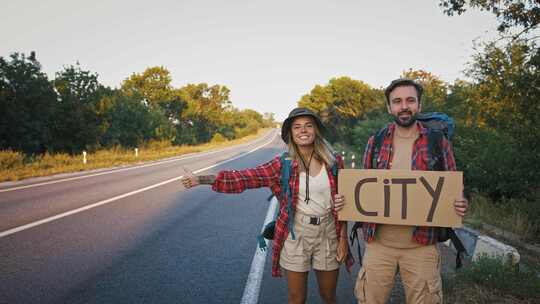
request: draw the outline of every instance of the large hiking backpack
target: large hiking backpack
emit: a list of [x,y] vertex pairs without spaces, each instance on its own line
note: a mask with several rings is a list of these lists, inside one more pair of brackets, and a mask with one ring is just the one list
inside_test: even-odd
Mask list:
[[435,130],[443,132],[443,133],[449,141],[452,141],[454,133],[455,128],[455,124],[453,119],[447,115],[443,113],[437,112],[429,112],[427,113],[421,113],[417,114],[417,120],[423,123],[424,126],[431,130]]
[[[453,119],[444,113],[435,112],[419,113],[417,119],[429,130],[428,135],[428,171],[445,171],[444,160],[442,153],[442,142],[445,137],[450,142],[453,138],[455,127]],[[462,266],[461,256],[466,251],[461,241],[453,229],[448,227],[437,227],[436,231],[438,242],[444,242],[450,239],[457,251],[456,260],[456,269]],[[384,127],[374,134],[374,142],[371,153],[372,159],[371,168],[377,169],[378,160],[383,141],[387,131],[387,127]],[[354,246],[354,239],[358,239],[357,229],[361,227],[362,222],[356,222],[351,231],[350,240]],[[360,245],[358,241],[358,247],[359,257],[361,256]]]
[[[293,199],[292,191],[289,184],[290,177],[292,170],[292,163],[287,152],[285,152],[280,156],[281,170],[280,184],[281,186],[281,197],[287,197],[288,206],[287,207],[287,212],[289,215],[288,222],[289,230],[291,233],[293,241],[295,237],[293,226],[293,221],[291,220],[294,216],[294,211],[292,207],[292,197]],[[267,248],[265,239],[272,240],[274,236],[276,220],[279,215],[279,211],[282,208],[279,208],[277,213],[272,221],[265,225],[263,232],[259,235],[257,237],[259,248],[264,251]],[[332,167],[332,175],[336,178],[338,172],[337,168],[337,164],[335,161]],[[272,193],[267,200],[270,201],[274,195]]]

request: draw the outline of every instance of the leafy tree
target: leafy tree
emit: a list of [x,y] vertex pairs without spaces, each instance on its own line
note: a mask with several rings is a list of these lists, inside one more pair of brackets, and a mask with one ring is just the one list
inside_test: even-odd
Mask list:
[[105,90],[102,85],[98,82],[98,75],[89,71],[82,70],[78,64],[75,66],[69,66],[64,68],[61,72],[57,72],[54,82],[54,86],[58,95],[55,116],[52,126],[54,141],[51,145],[51,150],[73,153],[78,153],[85,149],[94,147],[99,143],[100,130],[99,125],[100,121],[98,115],[96,107],[98,102]]
[[454,118],[458,126],[461,125],[468,128],[485,127],[485,123],[482,122],[480,118],[481,113],[480,106],[476,101],[479,99],[479,95],[476,89],[476,85],[472,82],[461,80],[456,80],[453,84],[449,85],[449,92],[445,106],[445,112]]
[[102,138],[102,145],[107,146],[113,146],[120,145],[126,147],[135,147],[151,139],[160,139],[167,138],[166,130],[163,126],[170,125],[160,108],[151,108],[145,103],[142,97],[135,95],[127,96],[118,91],[114,96],[108,98],[109,105],[105,113],[105,119],[107,127]]
[[[499,48],[493,43],[486,46],[485,53],[475,55],[473,64],[467,71],[468,75],[474,79],[477,84],[478,97],[475,101],[481,109],[479,116],[482,121],[492,128],[504,128],[510,131],[519,133],[519,129],[530,130],[534,129],[540,117],[539,85],[540,81],[540,52],[536,46],[517,41],[509,44],[503,48]],[[516,124],[519,120],[519,128]],[[527,130],[526,135],[531,133]]]
[[262,115],[253,110],[247,109],[242,111],[235,111],[233,116],[234,120],[233,124],[234,130],[236,137],[242,137],[247,135],[256,133],[259,128],[263,126],[264,122]]
[[332,141],[340,140],[349,144],[351,139],[350,132],[357,121],[364,118],[367,113],[376,109],[380,109],[384,107],[384,96],[381,91],[373,88],[361,81],[355,80],[348,77],[332,78],[326,86],[316,85],[309,94],[304,95],[299,102],[299,106],[309,108],[316,112],[320,115],[321,119],[329,129],[329,139]]
[[141,74],[134,73],[122,83],[121,90],[128,96],[140,96],[151,105],[155,105],[163,101],[169,100],[173,99],[174,93],[171,84],[172,79],[168,70],[163,67],[149,67]]
[[266,127],[275,127],[276,123],[275,119],[275,115],[274,113],[266,112],[264,113],[263,114],[263,126]]
[[414,70],[410,69],[410,70],[403,72],[401,77],[413,79],[414,80],[421,84],[424,90],[422,97],[422,111],[430,111],[434,110],[443,111],[446,110],[443,108],[446,102],[448,87],[448,85],[438,77],[431,73],[423,70]]
[[357,159],[360,160],[364,153],[366,145],[370,136],[374,134],[381,128],[388,124],[391,120],[389,116],[386,111],[379,110],[368,113],[366,119],[361,120],[357,122],[352,131],[352,144],[353,150],[357,156]]
[[520,28],[522,30],[513,36],[518,37],[525,33],[530,32],[536,28],[540,22],[540,3],[536,0],[486,0],[441,0],[439,5],[444,8],[444,13],[452,17],[456,12],[459,15],[465,12],[469,7],[485,11],[492,12],[497,18],[499,22],[498,29],[499,33],[505,33],[512,29]]
[[0,124],[0,149],[10,149],[30,154],[43,153],[52,142],[50,126],[52,118],[54,114],[57,96],[45,73],[41,72],[41,66],[36,57],[34,51],[28,57],[23,54],[15,53],[11,54],[9,60],[0,56],[0,111],[1,115]]
[[218,85],[209,86],[205,83],[200,84],[189,84],[181,88],[181,98],[187,102],[187,107],[182,116],[182,121],[177,127],[177,138],[174,142],[181,143],[190,143],[209,142],[214,133],[218,132],[220,127],[223,126],[223,113],[232,110],[232,106],[229,97],[230,90],[227,87]]
[[101,146],[109,147],[119,145],[131,148],[151,139],[163,140],[168,139],[177,144],[195,144],[215,139],[230,139],[256,132],[258,128],[275,123],[272,115],[268,114],[264,117],[252,110],[239,111],[233,107],[229,97],[230,91],[227,87],[219,85],[210,86],[205,83],[187,85],[180,89],[173,88],[169,71],[163,67],[152,67],[139,74],[135,73],[125,80],[119,90],[104,87],[99,83],[97,74],[81,69],[79,65],[71,65],[56,73],[55,81],[48,81],[33,53],[29,57],[15,53],[8,59],[0,58],[0,108],[2,115],[0,122],[0,149],[10,149],[30,154],[56,151],[77,153],[84,149],[96,149]]
[[[475,85],[473,90],[475,98],[467,102],[479,111],[475,114],[476,127],[482,135],[472,136],[470,140],[463,142],[471,147],[460,147],[460,142],[456,143],[456,148],[462,149],[461,158],[470,158],[471,153],[472,145],[480,145],[485,159],[477,160],[470,166],[472,171],[483,172],[491,177],[483,179],[491,181],[490,186],[481,188],[493,198],[524,196],[528,196],[531,189],[536,189],[540,183],[540,177],[537,173],[540,169],[540,131],[537,125],[540,120],[540,54],[539,49],[523,42],[515,41],[502,48],[490,44],[485,48],[485,53],[476,55],[473,62],[467,74],[475,80]],[[482,170],[473,167],[479,166]]]
[[141,74],[134,73],[127,79],[123,82],[121,88],[122,92],[128,96],[141,96],[150,107],[160,107],[164,114],[172,124],[179,125],[182,118],[183,112],[187,107],[187,103],[182,97],[182,91],[174,88],[171,86],[172,79],[168,70],[163,67],[149,67]]
[[[537,126],[540,116],[540,77],[539,73],[540,61],[539,50],[535,42],[538,36],[531,36],[538,27],[540,20],[540,2],[533,0],[519,1],[441,0],[440,4],[447,15],[461,14],[470,8],[492,12],[497,18],[499,22],[498,30],[502,38],[487,44],[475,55],[466,72],[473,81],[469,82],[459,81],[450,87],[451,93],[448,98],[448,103],[460,121],[454,146],[458,163],[465,171],[466,183],[479,191],[487,193],[492,199],[500,200],[505,197],[530,197],[537,200],[540,181],[539,171],[540,155],[539,149],[540,135]],[[501,41],[507,43],[501,47]]]

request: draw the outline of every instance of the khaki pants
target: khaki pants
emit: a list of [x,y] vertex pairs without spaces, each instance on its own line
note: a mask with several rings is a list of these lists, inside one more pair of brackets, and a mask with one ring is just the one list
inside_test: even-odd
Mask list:
[[355,287],[355,295],[359,303],[378,304],[384,304],[388,301],[389,294],[394,284],[396,274],[399,266],[401,279],[404,286],[407,304],[429,304],[442,303],[442,286],[440,273],[441,259],[436,245],[431,245],[408,249],[394,248],[385,246],[376,241],[367,244],[363,260],[363,266],[358,275]]

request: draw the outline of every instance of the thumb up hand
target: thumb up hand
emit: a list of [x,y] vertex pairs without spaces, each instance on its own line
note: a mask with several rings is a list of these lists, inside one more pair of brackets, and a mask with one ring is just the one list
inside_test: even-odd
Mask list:
[[188,189],[199,185],[200,183],[199,178],[193,174],[193,172],[189,170],[184,167],[182,167],[185,172],[185,173],[181,179],[180,180],[182,183],[184,187]]

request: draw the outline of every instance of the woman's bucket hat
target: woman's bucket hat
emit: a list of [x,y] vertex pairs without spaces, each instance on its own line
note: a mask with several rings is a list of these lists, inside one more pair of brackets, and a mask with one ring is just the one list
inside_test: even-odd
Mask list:
[[309,109],[299,107],[301,108],[296,108],[292,110],[289,114],[288,118],[283,122],[281,130],[281,136],[284,142],[288,143],[290,131],[292,126],[292,122],[293,122],[295,118],[303,116],[309,116],[313,118],[316,123],[319,130],[323,135],[326,131],[326,129],[317,115]]

